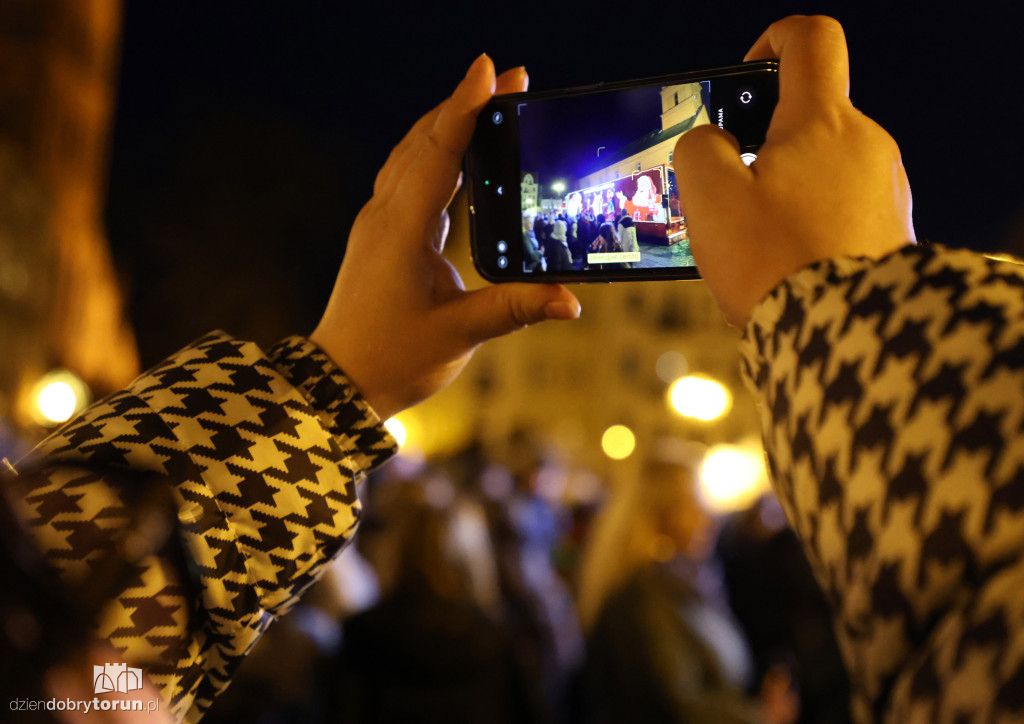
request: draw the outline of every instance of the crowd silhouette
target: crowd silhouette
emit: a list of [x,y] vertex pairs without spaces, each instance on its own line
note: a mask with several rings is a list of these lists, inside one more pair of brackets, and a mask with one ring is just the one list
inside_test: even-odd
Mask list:
[[807,563],[774,498],[763,498],[748,510],[723,518],[705,510],[690,466],[655,459],[645,462],[639,475],[610,489],[596,485],[584,496],[566,489],[567,474],[548,451],[521,432],[511,442],[513,463],[497,464],[477,445],[448,460],[430,465],[400,461],[373,475],[363,488],[366,512],[358,537],[298,608],[272,627],[207,717],[207,722],[521,722],[526,723],[687,722],[836,723],[849,721],[848,684],[831,631],[827,609]]
[[576,271],[592,268],[631,268],[634,262],[625,261],[590,263],[587,254],[602,253],[641,252],[636,227],[631,217],[624,210],[613,216],[581,211],[574,216],[565,212],[552,212],[523,216],[524,272],[559,272]]

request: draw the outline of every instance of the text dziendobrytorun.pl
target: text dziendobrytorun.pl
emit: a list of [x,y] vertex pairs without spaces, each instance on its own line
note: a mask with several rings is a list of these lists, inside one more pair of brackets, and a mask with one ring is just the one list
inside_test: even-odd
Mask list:
[[15,699],[11,701],[10,706],[11,711],[79,711],[86,713],[93,711],[137,711],[154,712],[159,711],[160,699],[145,701],[134,699],[101,699],[95,697],[91,700],[55,699],[41,700]]

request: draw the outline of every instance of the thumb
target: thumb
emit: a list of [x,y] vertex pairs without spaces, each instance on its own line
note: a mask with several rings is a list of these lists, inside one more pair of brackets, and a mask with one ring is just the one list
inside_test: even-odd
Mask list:
[[749,176],[750,172],[741,160],[739,144],[733,135],[711,124],[698,127],[682,135],[675,146],[673,157],[681,203],[688,220],[691,215],[701,216],[712,205],[721,205],[723,190]]
[[489,339],[507,334],[532,324],[551,319],[569,320],[579,318],[581,305],[574,295],[562,285],[518,283],[506,283],[483,288],[460,295],[446,304],[442,312],[447,315],[452,328],[467,336],[470,344],[477,345]]

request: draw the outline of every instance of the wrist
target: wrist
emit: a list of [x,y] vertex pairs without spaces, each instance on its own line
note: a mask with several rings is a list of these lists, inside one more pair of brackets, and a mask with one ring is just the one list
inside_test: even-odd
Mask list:
[[351,358],[351,350],[337,343],[336,337],[322,332],[319,326],[307,338],[316,345],[345,376],[350,384],[382,422],[404,408],[395,402],[388,393],[377,385],[364,367]]

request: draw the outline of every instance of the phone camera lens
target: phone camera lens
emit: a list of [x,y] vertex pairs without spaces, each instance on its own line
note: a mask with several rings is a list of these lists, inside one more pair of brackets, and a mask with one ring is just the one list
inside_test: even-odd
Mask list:
[[506,253],[507,249],[507,245],[505,241],[499,241],[497,244],[497,251],[501,254]]
[[508,261],[507,257],[503,256],[499,256],[497,260],[497,264],[500,269],[505,269],[508,265]]
[[503,121],[503,113],[497,111],[492,114],[492,122],[496,125],[500,125]]

